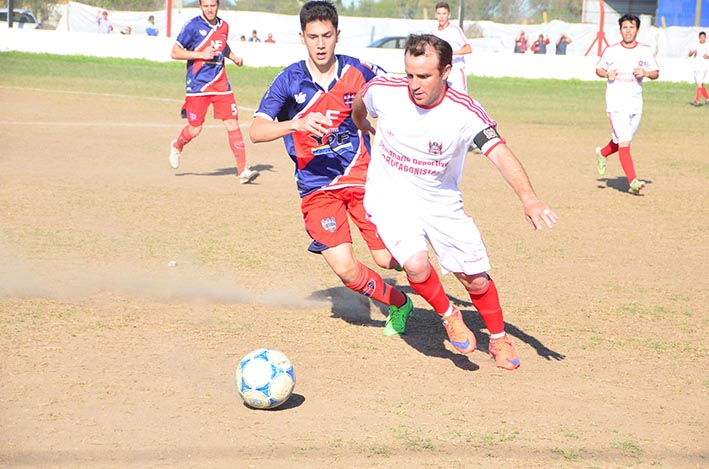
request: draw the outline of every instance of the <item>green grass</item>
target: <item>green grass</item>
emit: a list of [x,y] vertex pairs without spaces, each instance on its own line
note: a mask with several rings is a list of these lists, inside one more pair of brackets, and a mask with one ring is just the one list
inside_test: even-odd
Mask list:
[[[60,89],[71,91],[101,92],[120,89],[123,94],[131,96],[145,96],[180,99],[184,94],[185,61],[156,62],[133,59],[109,59],[80,56],[65,56],[11,52],[1,52],[0,57],[0,85],[5,86]],[[271,67],[262,68],[237,67],[232,64],[228,68],[228,74],[238,102],[251,106],[257,105],[263,93],[280,69]]]
[[[7,86],[60,89],[93,92],[120,89],[125,95],[176,98],[182,97],[185,63],[181,61],[155,62],[145,60],[105,58],[12,52],[0,52],[0,85]],[[605,83],[601,80],[594,81],[508,78],[486,78],[469,76],[469,92],[490,111],[501,116],[510,113],[530,123],[581,125],[588,119],[598,120],[598,111],[604,112]],[[251,68],[228,65],[228,73],[238,101],[249,106],[256,106],[267,87],[281,69],[277,67]],[[652,82],[646,84],[645,101],[646,108],[673,107],[686,111],[693,89],[691,83],[684,86],[673,83]]]

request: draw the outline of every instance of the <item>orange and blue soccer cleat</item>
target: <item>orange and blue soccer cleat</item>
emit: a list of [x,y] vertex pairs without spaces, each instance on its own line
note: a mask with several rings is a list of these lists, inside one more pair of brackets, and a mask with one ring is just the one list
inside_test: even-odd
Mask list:
[[493,358],[495,359],[497,367],[509,370],[513,370],[519,367],[520,362],[513,345],[507,334],[499,339],[490,339],[489,347],[489,351]]
[[464,354],[468,354],[474,351],[476,347],[476,340],[474,335],[469,329],[464,322],[461,312],[457,307],[453,306],[452,309],[441,318],[445,329],[451,343],[455,349]]

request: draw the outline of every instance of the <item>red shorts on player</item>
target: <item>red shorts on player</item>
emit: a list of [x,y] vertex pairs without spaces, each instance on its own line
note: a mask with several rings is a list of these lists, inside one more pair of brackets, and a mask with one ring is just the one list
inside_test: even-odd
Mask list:
[[318,190],[303,197],[301,205],[306,230],[313,241],[308,249],[312,252],[319,253],[329,248],[345,243],[353,243],[349,224],[349,218],[356,225],[370,250],[386,249],[383,243],[376,233],[376,227],[368,220],[363,206],[364,188],[357,186],[334,190]]
[[213,106],[213,117],[219,120],[238,119],[238,110],[233,93],[218,95],[187,96],[182,109],[182,116],[187,118],[189,124],[194,127],[200,126],[204,123],[205,117],[210,104]]

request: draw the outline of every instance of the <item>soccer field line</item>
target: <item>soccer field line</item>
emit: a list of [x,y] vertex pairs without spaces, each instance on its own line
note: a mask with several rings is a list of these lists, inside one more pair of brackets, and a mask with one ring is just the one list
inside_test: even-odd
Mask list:
[[[176,103],[184,103],[184,99],[165,98],[145,96],[128,95],[112,93],[104,93],[84,91],[60,90],[53,89],[33,88],[9,86],[0,85],[0,89],[12,90],[16,91],[18,90],[44,92],[75,95],[104,97],[128,99],[133,99],[137,98],[143,100],[150,101]],[[240,110],[251,112],[255,112],[255,109],[247,107],[238,106]]]

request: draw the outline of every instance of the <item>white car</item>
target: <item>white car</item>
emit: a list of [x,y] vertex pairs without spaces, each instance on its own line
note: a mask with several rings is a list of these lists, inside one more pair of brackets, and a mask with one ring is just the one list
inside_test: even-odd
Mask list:
[[[33,13],[29,10],[24,10],[14,9],[12,18],[13,22],[13,28],[30,29],[39,29],[41,26],[36,19]],[[0,27],[7,27],[8,17],[8,8],[0,8]]]

